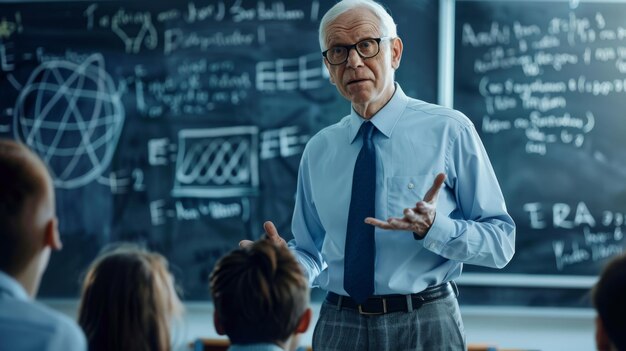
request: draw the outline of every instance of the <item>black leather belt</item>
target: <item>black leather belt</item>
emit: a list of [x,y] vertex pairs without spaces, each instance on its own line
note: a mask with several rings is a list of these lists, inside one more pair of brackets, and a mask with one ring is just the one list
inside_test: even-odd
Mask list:
[[448,296],[452,294],[458,295],[458,291],[454,282],[447,282],[436,286],[430,287],[419,293],[408,295],[389,295],[371,296],[364,304],[357,304],[354,300],[349,297],[340,295],[330,292],[327,295],[325,301],[332,305],[337,306],[338,309],[345,308],[354,310],[364,315],[376,315],[397,312],[409,312],[418,308],[425,303],[434,301]]

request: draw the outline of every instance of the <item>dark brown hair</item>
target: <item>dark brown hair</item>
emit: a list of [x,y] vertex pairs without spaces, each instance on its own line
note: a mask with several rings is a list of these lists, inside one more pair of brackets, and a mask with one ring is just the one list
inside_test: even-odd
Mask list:
[[612,343],[616,346],[618,350],[626,350],[626,316],[626,255],[623,254],[610,261],[603,271],[598,282],[592,290],[592,295],[593,303],[601,320],[605,331]]
[[249,247],[236,250],[220,259],[212,272],[210,285],[216,313],[222,327],[232,343],[243,344],[267,342],[281,342],[287,340],[295,331],[301,317],[308,307],[308,283],[298,263],[287,247],[275,245],[267,240],[259,240]]
[[22,216],[26,213],[35,213],[36,209],[32,208],[27,209],[27,204],[43,199],[48,189],[48,175],[47,170],[40,159],[24,145],[15,141],[6,139],[0,139],[0,269],[10,274],[15,274],[23,269],[37,252],[37,242],[26,233],[29,229],[24,224],[30,222]]
[[172,318],[178,316],[182,310],[182,306],[174,288],[174,284],[165,258],[156,253],[152,253],[134,246],[125,245],[102,255],[92,263],[84,280],[81,303],[79,309],[79,323],[87,337],[90,351],[110,350],[155,351],[165,351],[171,349],[169,329]]

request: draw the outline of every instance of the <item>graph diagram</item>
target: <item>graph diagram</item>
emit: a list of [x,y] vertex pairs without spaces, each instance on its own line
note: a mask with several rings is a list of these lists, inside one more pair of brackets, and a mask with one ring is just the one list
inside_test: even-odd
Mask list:
[[100,176],[108,167],[115,151],[125,118],[124,109],[111,77],[105,70],[105,63],[101,54],[92,54],[80,64],[63,60],[54,60],[43,62],[31,74],[19,95],[14,109],[13,130],[15,137],[32,147],[46,162],[50,167],[55,186],[68,189],[84,186]]
[[248,196],[258,193],[259,174],[258,176],[258,128],[253,126],[238,126],[234,127],[207,129],[189,129],[179,131],[178,140],[178,152],[176,162],[176,175],[172,196],[185,197],[218,198]]

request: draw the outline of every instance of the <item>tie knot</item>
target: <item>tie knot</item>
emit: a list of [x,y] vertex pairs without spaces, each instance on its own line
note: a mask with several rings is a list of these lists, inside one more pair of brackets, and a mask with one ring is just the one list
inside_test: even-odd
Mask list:
[[372,139],[373,133],[375,129],[375,126],[370,122],[364,122],[361,127],[363,135],[363,140],[366,141],[371,141]]

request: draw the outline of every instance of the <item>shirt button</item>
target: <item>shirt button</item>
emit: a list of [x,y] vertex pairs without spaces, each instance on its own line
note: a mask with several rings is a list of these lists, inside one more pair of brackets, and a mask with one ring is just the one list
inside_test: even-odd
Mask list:
[[415,187],[413,183],[409,183],[408,186],[409,189],[413,189]]

